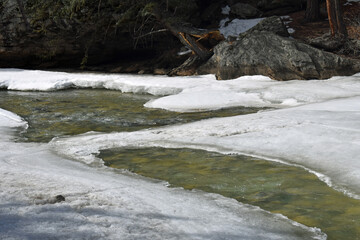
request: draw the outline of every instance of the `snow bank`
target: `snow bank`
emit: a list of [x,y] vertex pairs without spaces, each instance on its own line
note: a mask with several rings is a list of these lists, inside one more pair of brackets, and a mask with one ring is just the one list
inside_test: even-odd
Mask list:
[[0,127],[22,127],[27,125],[27,124],[22,118],[15,114],[11,112],[7,111],[3,109],[0,109]]
[[[0,177],[0,239],[7,239],[152,239],[311,239],[325,239],[326,235],[322,234],[318,229],[306,227],[289,220],[283,216],[269,213],[258,208],[242,204],[234,200],[217,195],[194,191],[187,191],[177,188],[168,188],[165,183],[154,182],[134,175],[130,175],[106,168],[95,168],[54,155],[51,146],[47,144],[19,143],[4,141],[4,135],[11,137],[9,132],[3,131],[5,126],[10,127],[25,123],[17,116],[1,109],[0,120]],[[54,201],[57,195],[65,196],[65,201],[61,202]]]
[[[89,133],[72,137],[55,139],[49,144],[36,144],[14,143],[4,138],[10,134],[9,127],[23,126],[24,122],[17,116],[6,111],[0,110],[0,173],[2,177],[0,184],[0,204],[7,207],[0,208],[0,232],[3,238],[22,239],[27,237],[40,238],[80,238],[85,237],[117,239],[120,235],[125,238],[158,239],[216,239],[223,238],[230,239],[293,238],[308,239],[307,234],[321,238],[321,234],[312,229],[300,226],[278,215],[273,215],[261,210],[217,195],[166,188],[165,183],[155,183],[139,177],[122,174],[104,167],[93,168],[81,163],[67,160],[76,159],[91,165],[99,161],[94,155],[101,149],[117,147],[188,147],[228,153],[241,153],[302,166],[315,173],[330,185],[358,199],[360,195],[360,163],[357,158],[360,154],[360,74],[349,77],[337,77],[327,80],[277,82],[262,76],[250,76],[228,81],[216,81],[214,76],[178,77],[88,74],[76,74],[8,69],[2,69],[0,73],[0,86],[7,89],[48,91],[75,87],[105,88],[137,93],[148,93],[156,95],[170,95],[148,102],[145,106],[182,111],[204,110],[235,106],[293,107],[240,116],[205,120],[193,123],[140,131],[107,134]],[[54,197],[59,194],[65,196],[66,202],[52,204]],[[61,157],[54,155],[53,151],[57,152]]]
[[115,90],[119,90],[124,92],[141,93],[147,93],[155,95],[166,95],[178,93],[185,89],[200,85],[205,85],[212,81],[216,81],[213,76],[204,76],[190,77],[172,78],[165,76],[126,75],[122,74],[106,74],[76,73],[52,72],[47,71],[10,69],[0,69],[0,87],[10,90],[33,91],[52,91],[73,88],[103,88]]
[[1,69],[0,74],[0,87],[12,90],[51,91],[69,88],[103,88],[135,93],[147,93],[161,96],[172,95],[157,99],[145,104],[146,107],[157,108],[182,112],[205,110],[212,110],[221,108],[241,106],[250,107],[287,107],[339,98],[357,96],[360,91],[360,74],[349,77],[337,77],[327,80],[296,81],[279,82],[263,76],[245,76],[237,79],[225,81],[217,81],[213,75],[181,77],[153,76],[126,75],[116,74],[75,74],[56,72],[34,71],[11,69]]

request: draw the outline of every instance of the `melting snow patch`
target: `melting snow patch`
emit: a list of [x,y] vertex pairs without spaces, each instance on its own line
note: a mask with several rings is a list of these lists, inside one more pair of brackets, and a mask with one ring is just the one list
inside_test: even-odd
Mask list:
[[235,19],[230,22],[229,23],[229,18],[227,18],[222,20],[221,19],[219,31],[226,38],[232,36],[236,37],[241,33],[245,32],[250,29],[256,25],[262,20],[265,18],[249,19]]

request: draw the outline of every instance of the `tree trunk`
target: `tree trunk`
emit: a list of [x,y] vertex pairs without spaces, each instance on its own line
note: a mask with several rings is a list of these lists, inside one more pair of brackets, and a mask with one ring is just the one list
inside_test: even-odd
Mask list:
[[333,4],[333,0],[326,0],[326,4],[327,8],[328,18],[331,31],[331,35],[334,37],[337,31],[337,26],[335,9]]
[[343,14],[341,6],[341,4],[340,0],[335,0],[335,6],[336,18],[338,29],[338,33],[341,37],[346,38],[348,35],[347,31],[343,18]]
[[338,36],[342,38],[346,38],[348,34],[347,35],[347,30],[345,25],[344,22],[343,17],[340,0],[326,0],[329,23],[331,30],[332,37],[333,36]]
[[320,18],[320,1],[318,0],[307,0],[307,3],[305,17],[305,21],[309,22],[313,22],[319,20]]

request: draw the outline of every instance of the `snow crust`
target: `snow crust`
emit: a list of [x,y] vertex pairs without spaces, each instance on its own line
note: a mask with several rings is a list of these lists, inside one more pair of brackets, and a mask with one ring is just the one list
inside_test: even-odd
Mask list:
[[229,18],[224,18],[226,19],[221,20],[219,24],[219,30],[222,35],[226,38],[230,36],[232,36],[236,37],[241,33],[243,33],[250,29],[256,25],[262,20],[265,18],[245,19],[233,19],[231,22]]
[[213,110],[221,108],[241,106],[250,107],[287,107],[323,101],[338,98],[358,96],[360,91],[360,74],[349,77],[335,77],[328,80],[294,81],[279,82],[263,76],[245,76],[237,79],[225,81],[217,81],[213,75],[182,77],[152,76],[111,74],[78,74],[58,72],[34,71],[14,69],[0,69],[0,87],[11,90],[34,91],[52,91],[70,88],[103,88],[135,93],[147,93],[164,97],[149,102],[144,105],[150,108],[160,108],[173,111],[186,112],[205,110]]
[[231,10],[231,9],[229,5],[227,5],[221,9],[222,11],[220,12],[224,15],[229,15]]
[[[146,103],[147,107],[161,108],[179,111],[207,110],[235,106],[275,107],[280,109],[233,117],[209,119],[193,123],[139,131],[104,134],[91,132],[73,137],[58,138],[47,144],[16,143],[12,140],[15,127],[26,127],[26,123],[18,115],[0,109],[0,206],[0,237],[4,239],[22,239],[27,238],[44,239],[55,238],[59,239],[98,238],[117,239],[121,235],[125,239],[269,239],[293,239],[326,238],[318,230],[299,225],[279,215],[274,215],[255,207],[244,205],[218,195],[167,188],[166,184],[109,169],[101,165],[101,161],[94,156],[99,150],[117,147],[188,147],[228,153],[245,154],[304,167],[331,186],[355,198],[360,198],[360,78],[360,74],[348,77],[335,77],[328,80],[296,81],[278,82],[262,76],[249,76],[227,81],[216,81],[214,76],[179,77],[89,74],[78,74],[10,69],[1,69],[0,74],[0,87],[13,90],[40,91],[52,91],[69,88],[104,88],[137,93],[147,93],[158,95],[158,99]],[[65,202],[55,203],[54,197],[59,194],[67,198]]]
[[3,109],[0,109],[0,127],[22,127],[27,126],[27,124],[22,118],[15,114],[11,112],[7,111]]
[[[4,131],[4,127],[13,127],[23,125],[21,118],[6,111],[0,110],[0,173],[1,177],[0,186],[0,239],[146,239],[284,239],[325,239],[326,235],[315,228],[309,228],[289,220],[281,215],[273,214],[252,206],[241,204],[234,200],[219,196],[198,191],[187,191],[177,188],[167,188],[166,183],[154,181],[103,167],[95,168],[55,155],[52,150],[52,146],[48,144],[22,143],[16,143],[10,140],[13,133]],[[64,202],[56,202],[56,195],[66,197]]]

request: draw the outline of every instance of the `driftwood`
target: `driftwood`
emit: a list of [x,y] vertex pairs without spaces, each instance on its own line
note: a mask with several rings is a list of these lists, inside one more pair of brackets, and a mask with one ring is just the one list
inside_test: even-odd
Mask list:
[[210,29],[200,29],[188,26],[173,25],[167,24],[166,26],[180,41],[184,45],[194,53],[183,63],[183,64],[169,72],[168,75],[172,76],[177,75],[190,75],[194,73],[197,67],[208,60],[213,54],[212,48],[219,42],[224,39],[218,30]]
[[209,59],[213,54],[212,50],[214,46],[218,44],[224,38],[217,29],[202,29],[191,26],[191,24],[182,23],[178,21],[173,21],[172,17],[166,16],[166,11],[162,11],[159,9],[154,9],[153,13],[157,20],[167,29],[175,36],[179,39],[182,44],[192,51],[193,54],[180,66],[170,71],[167,75],[188,75],[194,73],[196,68]]
[[217,30],[213,29],[201,29],[185,25],[186,24],[180,25],[181,24],[172,25],[167,23],[166,26],[172,33],[174,35],[179,39],[181,43],[191,50],[202,59],[205,60],[209,59],[212,55],[212,46],[206,47],[201,43],[205,41],[214,36],[217,40],[221,39],[220,34]]

